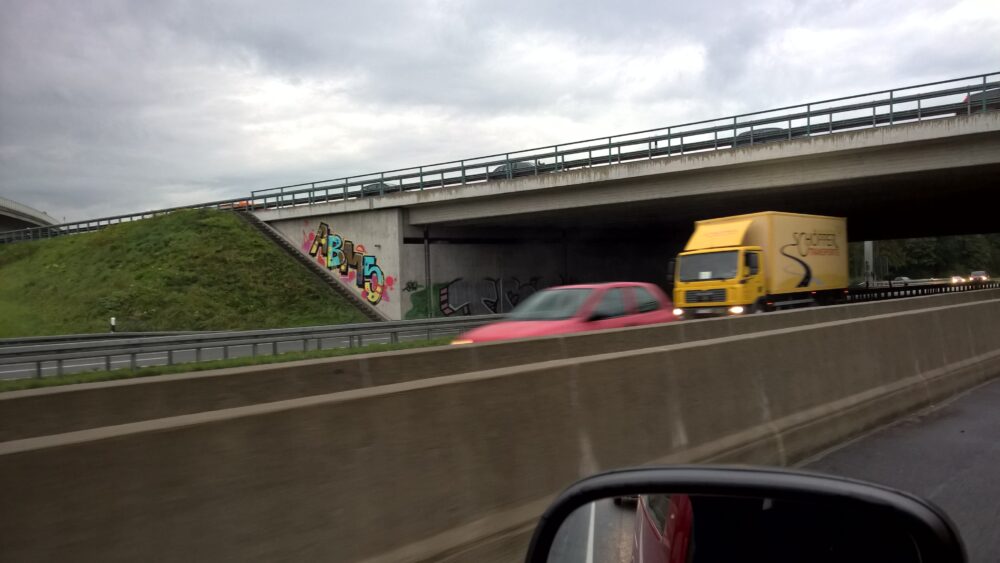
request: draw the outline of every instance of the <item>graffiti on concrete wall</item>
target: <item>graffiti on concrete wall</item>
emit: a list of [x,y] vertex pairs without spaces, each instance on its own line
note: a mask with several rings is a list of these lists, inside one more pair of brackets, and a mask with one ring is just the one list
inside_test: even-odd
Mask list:
[[373,305],[389,300],[389,291],[393,288],[395,281],[393,277],[385,275],[375,255],[367,253],[365,247],[345,238],[339,233],[333,231],[327,223],[320,223],[315,232],[304,234],[302,250],[316,259],[318,263],[325,266],[331,271],[337,270],[343,280],[349,283],[353,282],[361,292],[363,298]]
[[[458,278],[446,283],[434,284],[433,292],[437,296],[432,300],[438,310],[432,312],[434,316],[457,316],[502,313],[511,311],[518,303],[545,286],[541,282],[541,277],[535,276],[525,279],[514,277],[494,278],[488,277],[477,280],[469,280]],[[427,318],[427,295],[424,287],[416,282],[410,280],[403,289],[411,294],[412,305],[405,318]]]

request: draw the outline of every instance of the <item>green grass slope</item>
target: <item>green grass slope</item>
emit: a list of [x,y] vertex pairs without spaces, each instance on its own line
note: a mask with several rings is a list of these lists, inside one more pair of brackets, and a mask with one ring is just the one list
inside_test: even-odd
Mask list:
[[108,331],[108,318],[117,317],[118,331],[221,330],[267,328],[360,322],[367,320],[362,314],[266,238],[231,213],[212,210],[189,210],[131,223],[112,226],[98,232],[35,242],[0,245],[0,337],[79,333]]

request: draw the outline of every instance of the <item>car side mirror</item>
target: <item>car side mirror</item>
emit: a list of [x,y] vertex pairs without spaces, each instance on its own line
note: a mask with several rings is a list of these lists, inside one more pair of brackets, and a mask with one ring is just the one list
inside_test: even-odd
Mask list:
[[819,474],[768,468],[693,466],[674,466],[620,470],[583,479],[564,491],[543,514],[535,529],[526,558],[527,563],[560,563],[566,561],[603,560],[608,556],[627,561],[632,550],[632,561],[730,561],[759,560],[777,563],[806,561],[955,562],[966,561],[964,546],[954,525],[939,508],[920,498],[882,486]]

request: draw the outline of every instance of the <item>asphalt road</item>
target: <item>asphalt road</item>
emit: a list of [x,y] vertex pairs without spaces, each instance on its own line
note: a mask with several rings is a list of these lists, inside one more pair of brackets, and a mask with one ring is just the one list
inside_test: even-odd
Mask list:
[[840,447],[806,463],[803,468],[879,483],[916,494],[938,505],[952,518],[964,539],[970,562],[994,563],[1000,559],[1000,377],[945,403],[903,419],[889,426]]
[[[203,348],[199,361],[195,350],[182,350],[174,352],[173,359],[174,364],[224,359],[224,350],[220,348]],[[73,360],[66,360],[63,364],[63,373],[66,374],[107,369],[104,357]],[[13,379],[34,377],[36,372],[35,364],[21,364],[0,365],[0,379]],[[137,355],[136,364],[140,368],[167,364],[167,352],[153,352]],[[277,354],[303,351],[304,342],[301,340],[278,343]],[[250,357],[253,353],[251,345],[229,347],[228,358]],[[322,338],[322,349],[348,347],[348,338]],[[131,360],[128,355],[114,356],[109,360],[111,369],[129,368]],[[404,333],[400,334],[399,341],[404,342],[426,339],[426,331],[416,331],[408,334]],[[383,344],[391,342],[388,335],[364,337],[363,344]],[[43,363],[42,376],[57,375],[58,370],[55,360]],[[257,355],[270,355],[272,352],[270,344],[260,344],[257,350]],[[308,350],[316,349],[315,339],[310,339],[305,344]],[[433,337],[453,335],[442,330],[434,332]]]
[[555,539],[548,559],[548,563],[627,563],[631,561],[634,540],[633,536],[636,507],[634,503],[627,503],[621,506],[614,505],[612,500],[606,499],[578,508],[561,526]]

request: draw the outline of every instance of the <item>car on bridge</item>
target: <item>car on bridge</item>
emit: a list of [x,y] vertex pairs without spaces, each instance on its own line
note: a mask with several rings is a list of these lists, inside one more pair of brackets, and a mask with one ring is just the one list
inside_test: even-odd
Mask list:
[[361,191],[362,195],[367,197],[381,195],[395,191],[399,191],[399,186],[392,184],[381,182],[374,183],[363,185]]
[[733,137],[733,147],[753,145],[769,142],[787,140],[789,134],[786,129],[779,127],[768,127],[758,129],[748,130]]
[[516,306],[503,320],[476,328],[457,337],[451,344],[466,344],[502,340],[534,337],[671,322],[677,319],[672,310],[672,303],[663,291],[653,284],[634,282],[615,282],[613,283],[574,285],[550,288],[537,292]]
[[[975,113],[983,110],[984,100],[986,110],[996,110],[1000,109],[1000,88],[989,88],[984,91],[977,92],[966,95],[962,103],[966,105],[968,114]],[[959,112],[960,115],[967,112]]]
[[495,167],[488,173],[489,179],[500,179],[517,177],[536,174],[540,171],[539,167],[533,162],[529,161],[518,161],[503,164]]

